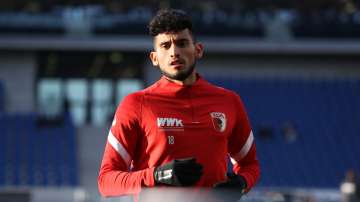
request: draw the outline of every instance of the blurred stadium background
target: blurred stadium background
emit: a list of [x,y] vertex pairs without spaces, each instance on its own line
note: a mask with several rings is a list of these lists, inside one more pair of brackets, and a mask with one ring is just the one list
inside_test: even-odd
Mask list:
[[[241,201],[325,201],[341,201],[341,185],[344,181],[346,173],[353,172],[358,175],[360,171],[360,6],[360,0],[229,0],[179,1],[175,0],[149,1],[84,0],[80,1],[52,0],[1,0],[0,6],[0,201],[30,201],[95,202],[112,200],[100,198],[97,189],[97,176],[106,138],[115,108],[125,95],[149,85],[159,77],[158,71],[151,65],[147,55],[151,47],[151,38],[147,36],[147,22],[158,8],[172,7],[184,9],[192,15],[198,39],[205,44],[205,56],[198,64],[198,71],[214,83],[237,91],[241,96],[247,108],[254,130],[262,169],[261,179],[256,188]],[[120,197],[117,201],[130,201]]]

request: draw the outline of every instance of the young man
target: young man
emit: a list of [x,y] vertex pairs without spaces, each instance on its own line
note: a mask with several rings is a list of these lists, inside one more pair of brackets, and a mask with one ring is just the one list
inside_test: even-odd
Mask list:
[[[213,85],[204,80],[195,70],[196,61],[203,56],[203,45],[195,41],[192,32],[192,24],[188,16],[182,11],[169,9],[159,11],[149,24],[149,30],[154,39],[154,49],[150,54],[150,58],[154,66],[157,66],[163,75],[161,79],[151,86],[141,91],[128,95],[118,107],[108,137],[98,179],[99,192],[104,196],[117,196],[129,194],[137,194],[141,187],[167,186],[178,187],[189,186],[204,187],[213,189],[222,188],[234,189],[241,194],[250,190],[259,179],[259,168],[253,134],[243,105],[239,96],[233,92]],[[229,155],[233,164],[233,174],[227,176],[227,159]]]

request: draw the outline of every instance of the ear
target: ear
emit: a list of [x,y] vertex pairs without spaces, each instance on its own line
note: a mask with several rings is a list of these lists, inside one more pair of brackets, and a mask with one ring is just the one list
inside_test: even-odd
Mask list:
[[159,65],[156,53],[155,51],[151,51],[149,55],[149,57],[152,62],[153,66],[158,66]]
[[202,58],[204,50],[203,44],[199,43],[196,43],[195,46],[195,57],[198,59]]

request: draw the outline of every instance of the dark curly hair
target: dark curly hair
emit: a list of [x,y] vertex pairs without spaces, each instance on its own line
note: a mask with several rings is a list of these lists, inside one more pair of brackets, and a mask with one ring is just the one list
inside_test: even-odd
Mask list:
[[186,12],[182,10],[172,9],[162,9],[164,10],[159,10],[155,16],[152,19],[149,24],[149,34],[152,36],[157,36],[158,34],[170,32],[178,32],[183,30],[187,28],[192,34],[192,23],[190,18],[186,13]]

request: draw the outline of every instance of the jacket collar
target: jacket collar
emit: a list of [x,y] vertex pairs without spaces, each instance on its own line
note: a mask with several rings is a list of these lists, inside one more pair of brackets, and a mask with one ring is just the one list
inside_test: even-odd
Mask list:
[[206,83],[202,76],[197,73],[196,74],[196,81],[191,85],[184,85],[177,83],[174,82],[168,79],[167,77],[163,76],[160,79],[156,84],[158,89],[162,92],[172,93],[176,93],[176,94],[184,92],[187,92],[188,90],[192,90],[197,88],[202,85]]

